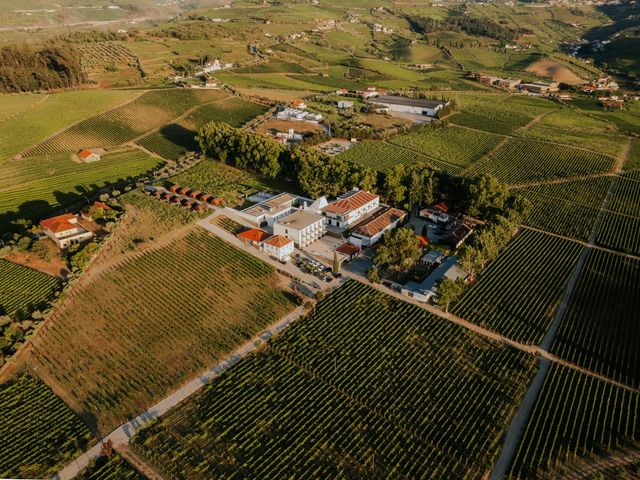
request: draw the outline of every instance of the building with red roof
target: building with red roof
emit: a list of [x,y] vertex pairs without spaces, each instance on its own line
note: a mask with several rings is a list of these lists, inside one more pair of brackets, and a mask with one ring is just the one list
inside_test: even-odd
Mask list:
[[87,163],[98,161],[102,158],[101,157],[100,155],[92,151],[87,149],[82,149],[78,154],[78,156],[82,162]]
[[54,241],[60,249],[68,248],[70,245],[80,243],[93,237],[93,233],[82,226],[78,221],[78,216],[73,214],[65,214],[45,219],[40,222],[40,226],[46,235]]
[[346,228],[352,225],[369,213],[378,208],[379,204],[379,196],[371,193],[365,190],[353,190],[340,196],[333,202],[322,208],[322,213],[327,219],[328,225],[340,228]]
[[247,244],[254,245],[259,245],[270,236],[268,233],[261,229],[256,228],[252,228],[239,233],[236,236],[242,241]]
[[334,250],[345,257],[346,257],[346,261],[350,261],[357,257],[360,252],[360,248],[350,243],[344,243]]
[[93,219],[91,213],[90,213],[92,208],[98,208],[104,211],[109,211],[114,210],[110,206],[103,202],[97,201],[90,205],[86,205],[80,212],[81,218],[92,221]]
[[282,262],[285,262],[289,260],[294,250],[294,240],[284,235],[274,235],[263,242],[263,250],[270,256]]
[[379,210],[374,214],[354,227],[349,238],[349,242],[357,246],[362,248],[371,246],[378,242],[386,232],[396,227],[407,215],[406,211],[386,206]]

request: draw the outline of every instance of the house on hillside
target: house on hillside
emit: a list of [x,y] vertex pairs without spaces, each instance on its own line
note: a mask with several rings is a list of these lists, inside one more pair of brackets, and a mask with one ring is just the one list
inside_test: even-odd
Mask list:
[[398,226],[401,221],[406,218],[407,214],[405,211],[390,207],[384,206],[373,214],[355,226],[352,230],[349,239],[350,243],[358,247],[363,248],[371,246],[378,242],[386,232]]
[[356,91],[356,94],[364,99],[375,97],[379,95],[383,95],[387,94],[385,89],[381,89],[374,86],[370,86],[365,90],[360,90]]
[[326,217],[328,225],[340,228],[345,228],[349,227],[368,214],[379,207],[379,196],[364,190],[353,190],[342,195],[326,206],[322,208],[322,214]]
[[430,117],[434,117],[438,111],[450,104],[446,101],[433,100],[389,95],[382,95],[368,100],[375,105],[393,112],[416,114],[417,115],[425,115]]
[[504,79],[500,79],[498,82],[498,86],[505,89],[512,90],[516,89],[522,82],[521,79],[517,78],[508,78]]
[[39,225],[43,230],[46,235],[50,238],[62,249],[68,248],[69,246],[83,242],[93,237],[93,233],[81,225],[77,215],[71,214],[64,214],[58,216],[42,220]]
[[88,149],[82,149],[78,154],[78,156],[83,163],[89,163],[101,160],[101,155],[92,151]]
[[281,262],[285,262],[289,261],[294,251],[294,240],[286,236],[280,235],[274,235],[263,242],[263,249],[269,256],[278,260]]
[[319,239],[326,233],[325,218],[322,216],[312,212],[299,210],[276,221],[273,225],[273,230],[275,235],[286,236],[293,239],[295,244],[299,248],[304,248]]

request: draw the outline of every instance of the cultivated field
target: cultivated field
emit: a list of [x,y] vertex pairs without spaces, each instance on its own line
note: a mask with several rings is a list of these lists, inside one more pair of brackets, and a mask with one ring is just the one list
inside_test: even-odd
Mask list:
[[527,67],[526,71],[531,72],[539,76],[550,78],[555,81],[564,83],[570,85],[577,85],[585,83],[585,81],[579,77],[572,71],[565,66],[556,62],[551,59],[544,59],[536,62]]
[[640,235],[637,234],[640,230],[640,218],[609,212],[605,212],[597,229],[595,241],[598,245],[631,254],[640,255]]
[[[510,478],[526,479],[535,478],[554,478],[554,474],[545,472],[567,473],[567,478],[626,478],[618,467],[625,464],[615,459],[619,448],[638,440],[640,433],[640,395],[615,386],[587,375],[554,364],[550,368],[525,431],[510,473]],[[602,458],[612,457],[613,467],[605,468]],[[586,459],[581,463],[580,458]]]
[[622,176],[616,179],[610,200],[607,207],[610,210],[618,213],[635,217],[640,217],[640,174],[634,172]]
[[591,250],[577,284],[553,346],[553,352],[570,361],[629,385],[640,387],[640,352],[637,347],[640,343],[640,330],[637,324],[637,313],[640,308],[640,261],[619,255],[598,250]]
[[84,450],[92,437],[91,433],[79,419],[45,384],[28,374],[24,374],[0,386],[0,477],[39,478],[55,472],[61,466]]
[[0,315],[14,315],[18,312],[22,312],[26,316],[50,300],[59,286],[59,281],[55,278],[28,268],[0,259]]
[[480,479],[490,469],[505,428],[535,369],[533,357],[478,337],[450,323],[438,320],[422,309],[383,294],[360,283],[349,281],[316,307],[311,316],[297,322],[262,351],[247,358],[205,387],[203,393],[173,410],[159,422],[134,436],[133,447],[149,458],[169,477],[208,478],[239,476],[247,478],[392,478],[461,478]]
[[104,155],[100,161],[85,164],[72,161],[68,153],[38,157],[29,157],[8,161],[0,166],[0,228],[8,223],[13,217],[30,219],[36,221],[58,210],[74,203],[101,188],[111,184],[118,184],[129,178],[133,178],[160,167],[162,162],[137,149],[130,149]]
[[198,229],[179,234],[174,234],[159,247],[130,256],[92,279],[90,283],[77,286],[34,340],[30,364],[37,366],[39,374],[52,377],[66,388],[85,409],[97,417],[99,426],[103,431],[144,410],[152,402],[211,364],[291,309],[293,304],[288,295],[280,289],[280,280],[271,267]]
[[525,343],[540,343],[552,321],[558,304],[565,291],[566,285],[580,254],[582,247],[576,243],[534,231],[526,230],[512,241],[499,258],[487,267],[478,282],[468,290],[453,310],[456,315],[500,333],[515,340]]
[[516,184],[560,178],[575,177],[598,173],[606,173],[612,171],[616,159],[610,156],[576,148],[548,143],[512,138],[509,142],[483,160],[474,164],[466,171],[468,175],[476,175],[486,173],[490,173],[503,183]]
[[145,480],[147,477],[141,474],[117,454],[113,454],[113,456],[104,463],[100,465],[96,465],[80,474],[77,478],[79,480]]

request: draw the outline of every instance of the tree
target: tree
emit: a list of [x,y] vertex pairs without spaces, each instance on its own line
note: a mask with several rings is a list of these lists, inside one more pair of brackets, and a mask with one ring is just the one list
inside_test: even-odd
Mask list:
[[334,273],[339,273],[340,271],[340,263],[337,252],[334,251],[333,262],[333,264],[332,268]]
[[384,180],[384,190],[388,200],[396,205],[404,201],[405,197],[406,188],[404,184],[405,172],[405,168],[403,164],[397,164],[389,171],[387,173]]
[[444,278],[439,281],[437,286],[438,302],[447,313],[450,306],[464,291],[465,286],[464,282],[461,278],[454,281],[448,278]]
[[412,267],[420,257],[419,241],[412,229],[406,228],[398,228],[384,234],[383,243],[378,249],[373,259],[373,263],[378,266],[387,265],[395,269],[406,271]]
[[410,211],[417,205],[428,204],[433,202],[434,194],[433,195],[435,171],[430,166],[423,162],[419,162],[411,165],[408,169],[406,177],[406,187],[408,191],[407,199],[408,207]]
[[50,250],[46,243],[42,241],[38,241],[33,244],[31,251],[37,255],[40,258],[47,262],[51,260],[51,255]]
[[507,186],[499,182],[496,178],[489,174],[484,174],[471,180],[468,189],[468,206],[467,210],[470,215],[478,215],[486,217],[498,210],[502,210],[509,195],[509,191]]
[[376,283],[380,282],[381,278],[380,272],[379,268],[374,266],[367,270],[367,276],[368,280],[372,283]]

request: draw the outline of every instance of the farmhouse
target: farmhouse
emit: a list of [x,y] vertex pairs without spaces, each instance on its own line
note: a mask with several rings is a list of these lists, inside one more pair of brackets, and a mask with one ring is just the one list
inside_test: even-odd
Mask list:
[[260,226],[265,225],[271,227],[278,220],[287,216],[296,211],[300,207],[304,207],[312,201],[286,192],[272,197],[257,204],[236,213],[246,219],[255,225]]
[[500,79],[500,77],[494,75],[482,74],[481,74],[479,78],[479,81],[484,84],[489,85],[495,85]]
[[102,158],[101,157],[100,155],[92,151],[87,149],[82,149],[78,154],[78,156],[82,162],[87,163],[98,161]]
[[70,245],[80,243],[93,237],[93,233],[84,228],[78,221],[78,216],[73,214],[65,214],[40,221],[40,226],[46,235],[50,237],[61,249],[68,248]]
[[377,87],[373,86],[369,86],[366,90],[362,90],[356,91],[356,94],[361,97],[365,99],[378,96],[379,95],[384,95],[386,94],[386,90],[382,89],[378,89]]
[[263,230],[257,228],[253,228],[248,230],[241,232],[236,235],[238,239],[249,245],[260,246],[263,241],[269,237],[269,234]]
[[343,100],[339,100],[337,103],[337,108],[343,110],[345,110],[353,108],[353,104],[354,105],[352,101]]
[[289,260],[294,250],[294,241],[288,237],[280,235],[274,235],[263,242],[263,249],[268,255],[282,262],[285,262]]
[[296,212],[278,220],[273,225],[273,230],[275,235],[287,236],[293,239],[295,244],[299,248],[304,248],[317,240],[325,234],[326,230],[324,217],[315,213],[304,211],[296,211]]
[[336,200],[330,203],[322,209],[322,213],[327,219],[329,225],[341,228],[346,228],[354,224],[365,215],[379,207],[379,196],[364,190],[353,190],[342,195]]
[[521,79],[517,78],[509,78],[505,79],[500,79],[498,82],[498,86],[510,90],[514,90],[517,86],[521,84]]
[[401,293],[422,302],[426,302],[430,299],[437,296],[437,283],[442,279],[447,278],[454,281],[460,279],[466,280],[468,273],[459,267],[457,261],[457,257],[453,256],[449,256],[442,260],[438,267],[424,279],[420,283],[411,281],[406,284],[401,290]]
[[293,108],[303,110],[307,108],[307,107],[306,103],[302,100],[298,99],[294,99],[296,100],[293,100],[292,105]]
[[349,242],[356,246],[363,248],[373,245],[381,239],[385,232],[394,228],[407,216],[406,212],[392,207],[385,206],[353,228],[351,236],[349,238]]
[[334,250],[342,256],[344,261],[350,261],[356,258],[360,252],[360,248],[350,243],[344,243]]
[[411,98],[399,96],[383,95],[377,97],[370,101],[376,105],[388,109],[393,112],[410,113],[420,115],[424,115],[432,117],[436,115],[438,111],[447,106],[449,102],[435,100]]

